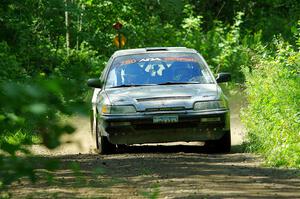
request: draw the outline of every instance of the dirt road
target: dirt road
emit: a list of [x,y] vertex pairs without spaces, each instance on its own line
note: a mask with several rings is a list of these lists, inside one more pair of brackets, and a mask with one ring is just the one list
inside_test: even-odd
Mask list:
[[240,152],[240,145],[244,138],[244,131],[239,119],[239,103],[232,101],[232,142],[234,151],[229,154],[207,154],[204,148],[197,143],[191,143],[187,145],[181,145],[184,143],[176,143],[176,145],[142,146],[135,146],[122,150],[118,154],[102,156],[93,153],[94,144],[91,140],[89,133],[89,124],[87,118],[74,118],[74,123],[78,128],[76,133],[71,137],[65,137],[64,140],[72,140],[74,144],[67,144],[54,151],[49,151],[39,146],[32,147],[36,154],[42,155],[41,161],[45,160],[58,159],[63,162],[62,166],[50,176],[43,170],[39,171],[41,178],[36,184],[32,184],[25,180],[15,184],[11,187],[12,198],[300,198],[300,170],[277,169],[264,167],[260,158],[254,155]]

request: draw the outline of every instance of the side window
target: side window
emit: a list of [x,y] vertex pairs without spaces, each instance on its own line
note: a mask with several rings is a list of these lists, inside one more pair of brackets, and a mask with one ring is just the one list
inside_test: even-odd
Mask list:
[[110,87],[117,86],[118,79],[118,75],[115,67],[114,69],[110,71],[109,78],[107,80],[106,84]]
[[111,57],[108,61],[106,65],[101,73],[100,78],[100,80],[105,81],[106,74],[109,69],[111,64],[112,64],[113,60],[113,57]]

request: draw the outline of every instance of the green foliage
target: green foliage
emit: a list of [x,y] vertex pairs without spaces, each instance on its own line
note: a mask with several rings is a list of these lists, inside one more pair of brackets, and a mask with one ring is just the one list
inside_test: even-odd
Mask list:
[[[84,82],[88,77],[92,75],[99,76],[104,67],[108,57],[103,57],[101,59],[99,55],[97,55],[97,51],[91,49],[91,47],[85,42],[83,42],[78,50],[71,50],[68,57],[66,57],[66,50],[59,50],[56,55],[59,60],[59,65],[55,68],[54,72],[53,72],[55,76],[62,77],[66,79],[72,80],[80,82]],[[82,86],[87,87],[82,83],[77,86]]]
[[[20,129],[35,132],[42,136],[44,144],[49,148],[53,148],[59,145],[59,141],[57,139],[62,132],[66,131],[71,133],[73,129],[69,126],[61,126],[57,117],[57,113],[70,114],[69,108],[63,104],[62,93],[62,83],[55,80],[49,80],[45,81],[41,80],[37,81],[33,84],[27,84],[27,85],[15,83],[5,83],[1,85],[1,96],[0,98],[2,119],[0,124],[2,129],[9,133],[16,131],[17,133]],[[64,83],[65,87],[68,84]],[[15,150],[12,154],[15,154]]]
[[275,43],[277,47],[277,51],[275,57],[270,56],[265,58],[259,58],[252,72],[245,70],[246,76],[246,91],[249,105],[243,111],[243,120],[248,130],[249,148],[250,151],[256,151],[262,153],[265,157],[268,163],[273,166],[279,166],[300,167],[300,106],[300,80],[299,76],[300,72],[300,52],[296,52],[287,44],[280,39],[276,39]]
[[[48,78],[47,80],[41,79],[35,79],[34,83],[30,82],[14,83],[16,82],[5,82],[0,84],[1,88],[0,101],[0,127],[1,131],[0,138],[0,181],[2,185],[1,189],[21,177],[28,176],[32,181],[36,181],[35,170],[39,166],[48,170],[49,162],[45,162],[37,164],[36,159],[26,158],[31,155],[28,147],[37,143],[42,144],[50,149],[52,149],[62,144],[60,138],[63,134],[74,132],[74,128],[60,119],[64,115],[69,116],[75,113],[88,112],[82,101],[75,98],[79,91],[74,92],[77,85],[77,81],[65,80],[61,80],[57,78]],[[24,158],[20,157],[20,153],[26,156]]]
[[[196,17],[191,14],[183,19],[182,27],[184,28],[178,35],[178,40],[181,39],[184,46],[185,46],[197,49],[205,58],[213,71],[216,73],[224,71],[231,72],[232,75],[235,82],[244,83],[244,75],[240,69],[244,67],[251,68],[253,64],[252,56],[257,53],[261,53],[264,49],[261,40],[261,31],[253,35],[249,34],[245,34],[241,37],[241,24],[243,24],[243,20],[244,12],[238,12],[234,19],[233,25],[228,24],[226,25],[220,21],[214,21],[211,30],[204,32],[201,27],[202,23],[202,16],[198,16]],[[198,23],[198,27],[194,25]]]
[[195,5],[195,9],[196,13],[200,13],[204,17],[205,21],[204,25],[204,29],[209,30],[212,26],[212,21],[216,20],[221,21],[227,24],[233,22],[237,12],[243,11],[245,14],[245,23],[242,24],[243,33],[250,31],[254,33],[257,32],[262,31],[262,35],[263,41],[269,42],[273,39],[273,35],[281,34],[286,40],[287,38],[289,42],[293,42],[293,38],[290,32],[290,27],[296,26],[297,22],[300,18],[299,14],[300,12],[300,5],[298,0],[250,0],[238,0],[240,1],[232,0],[221,1],[201,0],[188,0],[191,4]]
[[15,79],[24,78],[25,74],[23,72],[20,67],[20,63],[17,60],[15,55],[11,52],[10,51],[9,47],[6,42],[0,42],[0,82],[8,79],[9,78]]
[[[214,66],[213,69],[216,73],[222,71],[226,71],[231,72],[235,81],[239,82],[243,82],[244,78],[242,73],[240,70],[242,66],[246,66],[251,67],[250,54],[251,48],[248,43],[241,41],[249,41],[253,36],[247,35],[243,38],[241,38],[240,33],[240,26],[243,22],[242,17],[245,13],[239,12],[235,18],[235,23],[231,26],[225,26],[219,21],[214,21],[215,24],[212,30],[208,31],[204,44],[200,46],[204,49],[200,51],[206,52],[205,56],[210,57],[208,60],[211,65]],[[251,44],[256,41],[254,39]],[[256,40],[260,41],[260,38]],[[207,49],[204,48],[207,47]]]

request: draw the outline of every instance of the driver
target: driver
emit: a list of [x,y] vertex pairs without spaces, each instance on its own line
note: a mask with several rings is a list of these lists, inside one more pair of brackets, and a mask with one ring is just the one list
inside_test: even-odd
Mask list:
[[134,64],[130,64],[125,67],[124,72],[123,78],[125,86],[126,85],[136,85],[145,84],[146,79],[145,75],[145,70],[136,63],[132,63]]

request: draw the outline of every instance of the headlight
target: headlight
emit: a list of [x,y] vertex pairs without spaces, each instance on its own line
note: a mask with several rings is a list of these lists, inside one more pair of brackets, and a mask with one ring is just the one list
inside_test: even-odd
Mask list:
[[221,100],[223,101],[210,101],[196,102],[194,105],[194,110],[204,110],[221,109],[226,108],[226,104],[225,100]]
[[136,113],[136,110],[134,106],[130,105],[120,106],[122,105],[103,105],[102,108],[102,113],[105,114],[129,114]]

